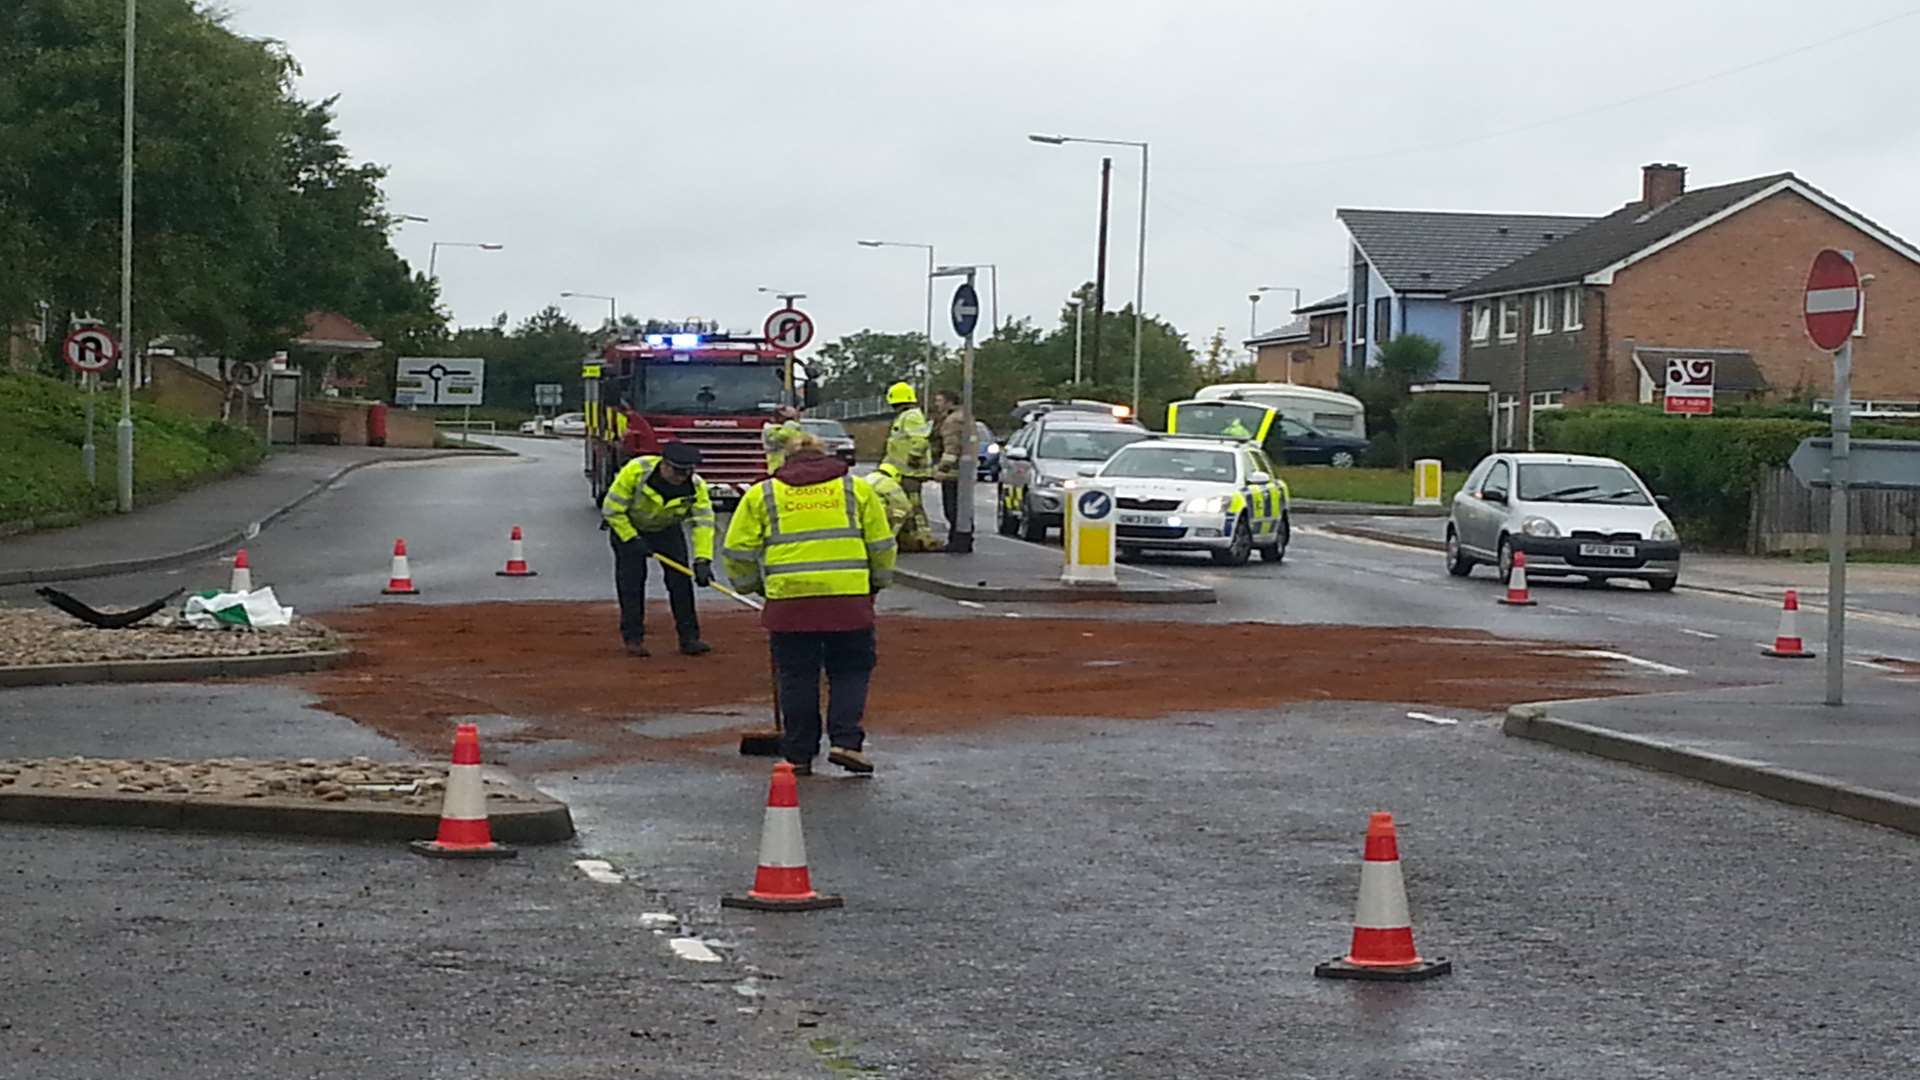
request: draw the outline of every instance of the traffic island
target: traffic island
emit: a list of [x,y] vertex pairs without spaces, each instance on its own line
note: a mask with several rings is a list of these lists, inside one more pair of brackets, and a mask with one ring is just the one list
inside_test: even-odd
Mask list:
[[1116,583],[1109,585],[1062,583],[1063,553],[1057,548],[977,534],[974,549],[967,554],[927,553],[901,555],[894,576],[904,586],[952,599],[989,603],[1065,603],[1088,602],[1170,604],[1215,603],[1218,597],[1212,587],[1125,564],[1116,567]]
[[351,654],[330,629],[311,620],[296,619],[291,626],[265,629],[197,630],[156,615],[149,623],[123,629],[98,629],[49,610],[0,610],[0,687],[116,682],[171,681],[318,671],[343,663]]
[[[435,837],[448,770],[441,765],[379,763],[367,758],[289,760],[63,757],[0,760],[0,821],[304,835],[357,839],[407,841]],[[562,841],[574,835],[569,807],[503,771],[487,770],[484,781],[493,835],[502,842],[530,844]]]

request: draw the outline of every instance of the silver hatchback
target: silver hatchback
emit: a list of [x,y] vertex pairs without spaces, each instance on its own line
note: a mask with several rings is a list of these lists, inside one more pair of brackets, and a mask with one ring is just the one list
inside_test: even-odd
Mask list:
[[1678,582],[1681,548],[1675,529],[1663,509],[1663,503],[1628,466],[1610,458],[1544,453],[1503,453],[1490,456],[1477,465],[1453,501],[1446,534],[1446,565],[1453,576],[1465,577],[1481,562],[1496,566],[1503,581],[1510,575],[1515,552],[1525,552],[1529,574],[1582,577],[1597,581],[1611,578],[1640,579],[1656,591],[1670,591]]

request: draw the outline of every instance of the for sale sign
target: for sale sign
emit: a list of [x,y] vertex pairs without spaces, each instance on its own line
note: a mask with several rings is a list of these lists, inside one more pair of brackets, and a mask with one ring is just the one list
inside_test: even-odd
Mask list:
[[1714,410],[1714,385],[1715,361],[1711,358],[1674,357],[1667,360],[1664,399],[1664,411],[1669,414],[1696,415],[1711,415]]

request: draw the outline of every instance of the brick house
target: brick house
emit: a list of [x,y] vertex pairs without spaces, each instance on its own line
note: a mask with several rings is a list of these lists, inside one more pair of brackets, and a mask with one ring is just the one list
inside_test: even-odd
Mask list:
[[1654,402],[1664,383],[1665,359],[1679,355],[1716,358],[1716,391],[1720,397],[1825,398],[1831,391],[1832,360],[1806,340],[1801,315],[1805,279],[1814,254],[1825,247],[1854,251],[1861,273],[1875,276],[1854,344],[1854,399],[1863,412],[1920,411],[1920,250],[1789,172],[1688,191],[1682,166],[1654,163],[1643,168],[1640,197],[1586,227],[1455,290],[1463,380],[1492,383],[1509,415],[1509,433],[1523,399],[1528,413],[1583,402]]
[[1268,382],[1285,382],[1337,390],[1346,338],[1347,294],[1342,293],[1294,310],[1295,319],[1281,328],[1246,340],[1244,344],[1253,352],[1256,362],[1256,380]]

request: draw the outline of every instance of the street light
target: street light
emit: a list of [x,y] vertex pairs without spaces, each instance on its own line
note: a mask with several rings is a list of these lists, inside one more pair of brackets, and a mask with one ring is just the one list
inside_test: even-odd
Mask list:
[[562,291],[559,295],[563,298],[578,298],[598,300],[603,300],[609,303],[609,325],[616,330],[618,326],[617,303],[615,296],[572,291]]
[[424,216],[408,214],[394,214],[389,216],[390,223],[395,225],[407,222],[424,223],[428,223],[430,219]]
[[[1250,306],[1250,338],[1258,335],[1257,324],[1253,313],[1262,294],[1269,291],[1292,291],[1294,298],[1294,305],[1289,314],[1297,311],[1303,302],[1302,291],[1299,287],[1262,285],[1249,294]],[[1293,381],[1292,364],[1290,358],[1284,365],[1285,381],[1291,385]]]
[[1029,139],[1034,142],[1049,145],[1063,145],[1069,143],[1081,143],[1137,147],[1141,154],[1139,212],[1133,354],[1133,407],[1135,415],[1139,415],[1141,390],[1141,365],[1148,189],[1149,144],[1144,141],[1121,140],[1037,134],[1029,134]]
[[933,361],[933,302],[934,244],[872,240],[858,240],[860,246],[871,248],[894,247],[923,249],[927,256],[927,273],[925,297],[925,349],[922,396],[931,395],[931,372]]
[[1084,299],[1078,296],[1068,298],[1067,302],[1074,310],[1075,318],[1074,376],[1073,381],[1077,386],[1082,380],[1082,360],[1084,308]]
[[440,247],[450,247],[473,248],[489,251],[495,251],[502,250],[504,245],[496,243],[456,242],[433,242],[430,247],[429,279],[436,279],[437,257],[437,252]]
[[117,460],[117,510],[123,514],[133,510],[133,458],[134,426],[131,413],[131,386],[138,360],[131,325],[132,294],[134,148],[135,38],[137,0],[127,0],[124,32],[123,127],[120,308],[121,354],[119,376],[121,391],[122,415],[116,428]]
[[795,292],[786,292],[771,287],[761,286],[756,291],[763,294],[772,294],[782,301],[785,308],[793,309],[795,301],[806,298],[807,294]]

